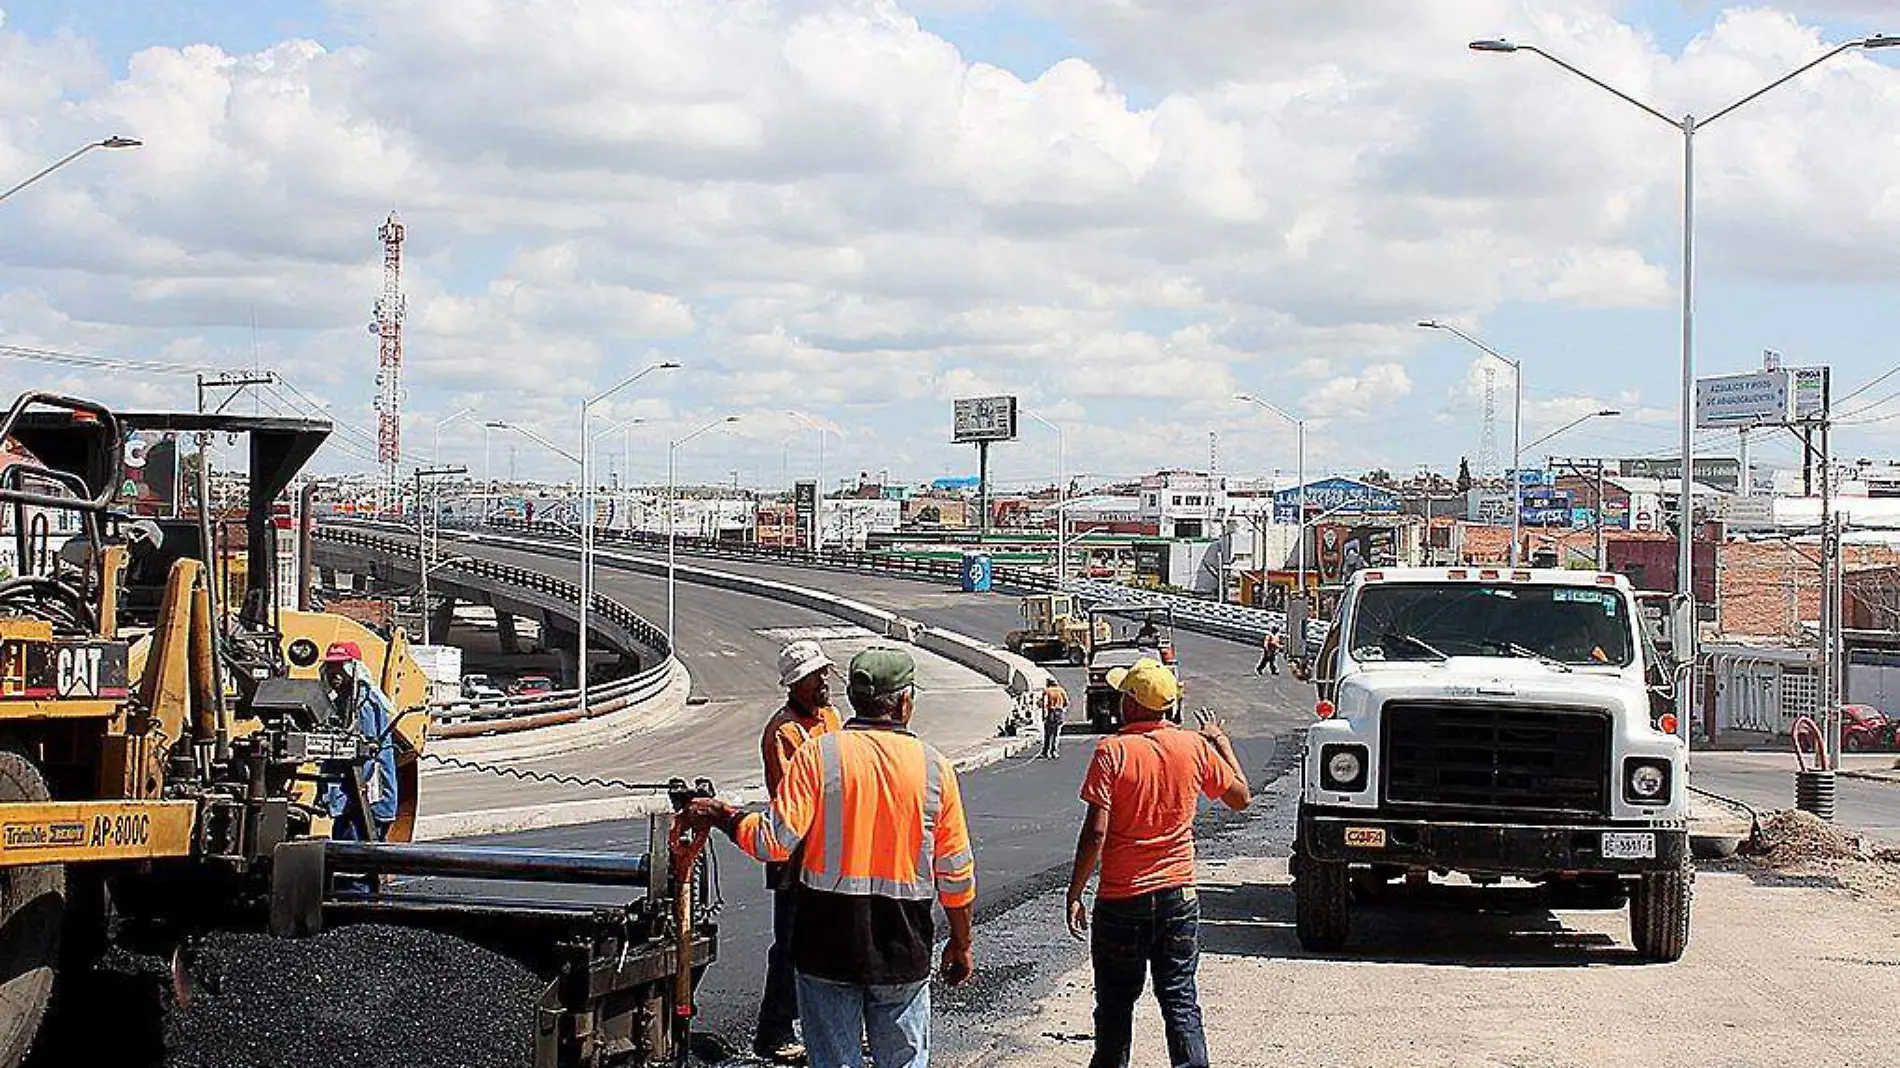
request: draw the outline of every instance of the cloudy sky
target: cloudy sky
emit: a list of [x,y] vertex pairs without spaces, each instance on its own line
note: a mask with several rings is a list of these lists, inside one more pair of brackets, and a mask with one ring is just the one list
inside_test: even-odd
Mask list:
[[[686,477],[773,485],[814,472],[818,437],[790,408],[831,425],[826,474],[883,470],[912,481],[973,470],[973,450],[948,444],[951,398],[1005,391],[1066,429],[1069,468],[1103,477],[1207,463],[1212,433],[1227,472],[1291,472],[1293,435],[1273,417],[1230,400],[1243,389],[1309,418],[1309,468],[1316,472],[1454,465],[1480,448],[1484,358],[1419,319],[1453,321],[1524,363],[1526,441],[1605,405],[1626,413],[1570,432],[1552,449],[1577,456],[1663,454],[1676,439],[1681,134],[1530,54],[1478,55],[1465,42],[1501,34],[1557,54],[1671,114],[1709,114],[1839,42],[1879,31],[1890,0],[1823,0],[1732,6],[1706,0],[275,0],[0,0],[0,187],[89,141],[124,133],[144,148],[92,153],[0,204],[0,343],[128,361],[112,373],[0,358],[9,385],[55,385],[136,406],[191,404],[190,368],[275,367],[295,386],[251,405],[325,407],[344,427],[323,463],[332,470],[370,465],[376,343],[366,328],[381,281],[377,226],[393,208],[407,224],[407,454],[560,478],[565,461],[502,431],[485,451],[482,419],[513,419],[573,447],[579,400],[657,359],[682,362],[601,408],[597,427],[640,416],[630,444],[635,478],[663,476],[667,441],[731,412],[742,420],[681,452]],[[1700,371],[1757,368],[1764,348],[1835,369],[1837,398],[1894,368],[1900,271],[1900,50],[1846,54],[1698,135]],[[1900,373],[1841,404],[1846,456],[1900,455]],[[998,479],[1022,485],[1053,477],[1054,435],[1027,419],[1022,442],[995,450]],[[1497,373],[1498,441],[1508,461],[1511,378]],[[476,408],[444,433],[436,456],[434,420]]]

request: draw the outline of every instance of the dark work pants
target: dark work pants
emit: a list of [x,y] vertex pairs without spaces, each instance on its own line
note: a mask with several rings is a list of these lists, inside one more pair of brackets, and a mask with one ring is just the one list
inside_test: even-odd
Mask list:
[[1124,900],[1101,900],[1096,905],[1091,941],[1095,989],[1095,1050],[1090,1068],[1127,1068],[1130,1058],[1134,1006],[1143,990],[1145,975],[1152,974],[1163,1021],[1172,1068],[1205,1068],[1209,1063],[1197,990],[1199,901],[1191,889],[1173,889]]
[[773,912],[773,943],[769,951],[764,989],[758,1016],[756,1044],[763,1046],[789,1041],[794,1037],[794,1024],[798,1017],[797,987],[792,944],[797,896],[796,889],[777,889],[771,893]]

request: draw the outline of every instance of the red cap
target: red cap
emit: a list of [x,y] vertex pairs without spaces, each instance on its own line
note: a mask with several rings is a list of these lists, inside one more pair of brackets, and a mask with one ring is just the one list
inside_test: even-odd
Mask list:
[[323,659],[325,663],[343,663],[355,661],[361,661],[363,657],[360,645],[355,641],[346,640],[331,643],[328,647]]

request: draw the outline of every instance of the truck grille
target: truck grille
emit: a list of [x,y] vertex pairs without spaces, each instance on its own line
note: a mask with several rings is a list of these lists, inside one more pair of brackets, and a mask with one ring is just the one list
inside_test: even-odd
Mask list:
[[1605,713],[1522,704],[1466,704],[1449,702],[1403,701],[1385,705],[1382,717],[1385,799],[1396,805],[1427,805],[1476,810],[1512,810],[1607,815],[1610,754],[1610,719]]

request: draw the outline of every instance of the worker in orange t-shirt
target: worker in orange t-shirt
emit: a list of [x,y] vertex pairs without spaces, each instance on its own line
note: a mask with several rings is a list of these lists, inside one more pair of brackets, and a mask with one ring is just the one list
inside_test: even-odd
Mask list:
[[1128,668],[1110,670],[1107,681],[1121,694],[1124,728],[1099,743],[1080,792],[1088,810],[1078,841],[1067,902],[1069,930],[1079,941],[1091,927],[1084,895],[1090,878],[1101,868],[1090,947],[1096,991],[1094,1068],[1125,1068],[1129,1064],[1134,1009],[1148,971],[1152,970],[1172,1068],[1206,1068],[1209,1062],[1195,982],[1199,948],[1199,906],[1195,885],[1193,824],[1200,796],[1218,800],[1239,812],[1252,798],[1242,767],[1217,717],[1203,709],[1198,732],[1181,729],[1168,719],[1180,694],[1177,677],[1158,661],[1144,657]]
[[[778,659],[780,683],[787,691],[786,703],[767,723],[760,739],[767,795],[775,794],[798,751],[811,738],[841,729],[841,718],[830,702],[828,675],[834,665],[816,641],[798,640],[783,647]],[[766,864],[767,886],[773,893],[773,943],[768,952],[766,974],[754,1042],[754,1055],[774,1064],[799,1064],[805,1061],[805,1050],[795,1033],[798,1010],[793,952],[799,860],[796,852],[789,862]]]

